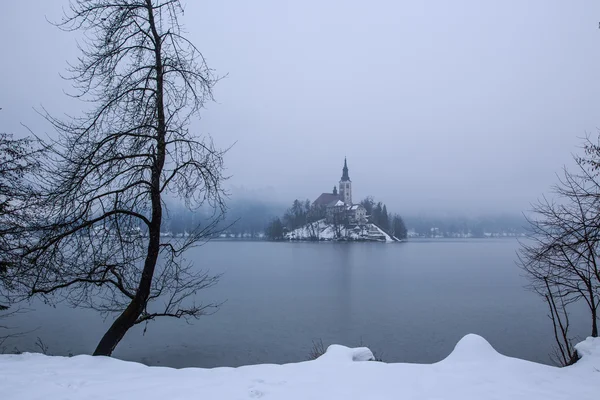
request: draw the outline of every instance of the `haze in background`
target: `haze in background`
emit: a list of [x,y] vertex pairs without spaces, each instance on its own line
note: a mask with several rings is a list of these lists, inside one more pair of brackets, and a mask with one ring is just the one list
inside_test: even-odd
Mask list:
[[[190,37],[219,75],[228,75],[215,88],[217,103],[209,104],[203,119],[193,127],[200,133],[210,133],[221,148],[236,143],[226,157],[231,186],[258,194],[269,193],[270,201],[289,203],[296,198],[315,198],[322,192],[331,190],[340,178],[343,159],[346,155],[356,200],[371,194],[402,214],[425,212],[521,212],[555,181],[555,174],[570,158],[586,132],[595,134],[600,122],[600,29],[600,2],[591,0],[553,1],[532,0],[478,1],[309,0],[213,1],[187,1],[184,21]],[[0,130],[24,136],[23,122],[36,132],[53,134],[32,108],[42,105],[55,114],[77,114],[83,105],[63,95],[71,87],[58,76],[77,57],[76,34],[63,33],[45,21],[58,19],[67,1],[30,0],[6,2],[0,14],[0,108]]]

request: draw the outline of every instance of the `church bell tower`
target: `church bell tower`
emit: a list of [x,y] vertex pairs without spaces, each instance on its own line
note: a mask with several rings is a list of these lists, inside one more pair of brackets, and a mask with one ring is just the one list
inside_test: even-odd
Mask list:
[[347,162],[345,157],[344,163],[343,172],[341,179],[339,183],[339,191],[340,197],[345,204],[350,205],[352,204],[352,183],[349,177],[348,172]]

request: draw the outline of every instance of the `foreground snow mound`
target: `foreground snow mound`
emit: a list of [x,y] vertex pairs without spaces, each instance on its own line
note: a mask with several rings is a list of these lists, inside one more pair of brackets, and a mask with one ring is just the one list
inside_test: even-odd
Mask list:
[[498,360],[506,357],[497,352],[483,337],[473,334],[468,334],[459,341],[450,355],[445,359],[440,362],[443,363],[447,363],[480,362]]
[[581,358],[572,368],[581,368],[590,369],[598,372],[597,380],[598,378],[600,381],[600,337],[588,337],[585,341],[578,343],[575,347],[578,354]]
[[436,364],[389,364],[378,362],[366,362],[374,356],[368,348],[353,349],[336,345],[330,346],[324,355],[313,361],[282,365],[259,365],[236,368],[221,368],[209,369],[189,368],[180,370],[160,367],[151,367],[104,357],[78,356],[70,358],[45,356],[37,354],[7,355],[0,356],[0,399],[13,400],[44,399],[141,399],[145,400],[206,399],[214,400],[259,399],[303,400],[308,399],[343,400],[356,399],[442,399],[458,400],[477,399],[536,400],[573,399],[578,400],[597,399],[600,392],[600,372],[590,364],[600,358],[600,342],[596,339],[589,339],[577,346],[583,360],[569,368],[557,368],[503,356],[495,351],[487,341],[476,335],[466,335],[447,358]]
[[339,345],[330,345],[324,354],[317,359],[320,362],[328,362],[339,363],[351,361],[374,361],[375,358],[371,350],[365,347],[351,348]]

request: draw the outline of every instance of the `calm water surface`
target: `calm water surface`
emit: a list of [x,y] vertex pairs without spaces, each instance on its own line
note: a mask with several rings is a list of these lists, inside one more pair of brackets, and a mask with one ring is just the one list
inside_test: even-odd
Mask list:
[[[224,275],[217,286],[199,293],[197,301],[216,302],[226,301],[217,313],[189,324],[176,320],[162,320],[150,323],[144,335],[142,325],[130,331],[114,353],[116,357],[154,365],[215,367],[262,363],[281,363],[305,360],[315,340],[320,339],[327,345],[333,343],[356,346],[362,342],[389,362],[408,362],[429,363],[439,361],[449,354],[459,339],[467,333],[482,334],[500,353],[534,361],[549,363],[548,355],[553,344],[551,326],[544,303],[535,295],[524,289],[525,282],[514,262],[518,242],[512,239],[482,240],[414,240],[398,244],[362,243],[343,244],[327,243],[286,243],[227,241],[214,241],[192,251],[187,255],[200,267]],[[91,353],[110,322],[87,310],[76,310],[60,305],[53,307],[37,305],[34,311],[17,317],[10,323],[26,329],[37,329],[8,344],[8,352],[15,346],[20,350],[35,350],[33,344],[38,336],[47,344],[49,353],[58,355]],[[589,330],[582,315],[573,315],[572,324],[581,338]]]

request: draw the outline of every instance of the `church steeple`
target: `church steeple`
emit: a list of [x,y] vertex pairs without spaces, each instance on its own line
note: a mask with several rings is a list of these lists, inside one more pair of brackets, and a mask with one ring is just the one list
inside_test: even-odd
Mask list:
[[341,179],[339,183],[339,193],[340,197],[345,204],[350,205],[352,204],[352,184],[349,177],[348,172],[347,161],[345,157],[344,162],[343,173]]
[[344,163],[343,172],[342,176],[341,181],[350,181],[349,175],[348,174],[348,170],[346,157],[345,156]]
[[338,193],[337,188],[335,185],[333,188],[333,195],[337,195]]

